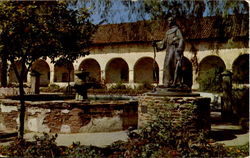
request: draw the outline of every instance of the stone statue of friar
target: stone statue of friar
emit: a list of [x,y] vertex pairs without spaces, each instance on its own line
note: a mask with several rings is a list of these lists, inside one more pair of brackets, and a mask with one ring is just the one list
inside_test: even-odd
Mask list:
[[175,88],[183,86],[182,75],[182,64],[184,47],[185,47],[184,43],[184,39],[181,31],[176,24],[174,18],[169,16],[168,21],[169,30],[167,31],[163,40],[158,42],[154,42],[152,43],[153,47],[156,47],[156,50],[159,51],[166,49],[166,54],[164,62],[163,77],[163,81],[164,87],[170,88]]

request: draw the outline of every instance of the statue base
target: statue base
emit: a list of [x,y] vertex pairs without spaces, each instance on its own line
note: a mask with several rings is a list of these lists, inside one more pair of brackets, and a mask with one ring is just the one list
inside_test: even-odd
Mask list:
[[199,94],[192,93],[178,92],[165,91],[165,89],[161,90],[163,91],[158,91],[146,93],[138,97],[138,104],[139,102],[138,111],[138,128],[147,127],[148,123],[152,123],[159,114],[165,114],[166,111],[171,112],[171,118],[168,118],[175,123],[179,123],[181,116],[187,113],[187,109],[192,109],[191,105],[195,105],[194,106],[193,112],[188,115],[192,115],[192,118],[198,118],[192,120],[188,125],[187,131],[188,129],[191,132],[199,132],[200,129],[207,130],[211,130],[210,113],[210,98],[200,97]]
[[179,87],[175,88],[160,86],[157,87],[151,92],[146,93],[146,95],[151,96],[179,96],[192,97],[196,97],[201,95],[198,93],[192,93],[192,90],[188,87]]

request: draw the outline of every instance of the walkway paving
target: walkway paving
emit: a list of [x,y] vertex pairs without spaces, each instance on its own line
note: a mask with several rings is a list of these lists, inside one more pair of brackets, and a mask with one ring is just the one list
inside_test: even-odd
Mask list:
[[[102,147],[109,145],[118,140],[127,141],[128,137],[126,131],[118,131],[118,132],[92,133],[85,133],[67,134],[58,134],[56,141],[58,145],[68,146],[72,144],[74,142],[79,142],[83,145],[90,145]],[[29,140],[32,140],[33,135],[37,133],[27,133],[26,135],[25,133],[25,138]],[[43,134],[38,134],[41,135]]]
[[213,134],[213,138],[216,142],[217,143],[225,144],[225,146],[233,146],[244,145],[248,143],[249,143],[249,131],[247,132],[242,131],[242,130],[241,126],[237,125],[227,124],[212,124],[211,129],[211,133]]
[[[125,131],[116,131],[118,132],[94,133],[86,133],[64,134],[58,134],[56,141],[58,145],[68,146],[72,144],[74,142],[79,142],[83,145],[90,145],[102,147],[108,145],[109,145],[116,141],[120,140],[125,141],[128,139],[127,132]],[[233,146],[244,145],[249,142],[249,132],[245,133],[240,132],[240,127],[238,126],[221,124],[223,125],[212,125],[212,131],[214,139],[216,140],[215,143],[221,143],[226,145],[224,146]],[[17,134],[12,132],[13,133],[6,133],[4,134],[0,132],[0,145],[6,145],[10,143]],[[34,140],[33,137],[35,134],[41,137],[42,133],[35,133],[31,132],[33,133],[26,133],[24,137],[28,140]]]
[[244,134],[239,134],[235,135],[236,137],[235,139],[222,141],[217,141],[216,143],[226,144],[224,145],[227,146],[233,146],[244,145],[248,143],[249,143],[249,132]]
[[[83,145],[89,145],[103,147],[112,144],[112,143],[120,140],[125,141],[127,141],[128,138],[127,133],[126,131],[119,131],[115,132],[95,133],[83,133],[63,134],[58,134],[58,136],[56,140],[57,144],[57,145],[68,146],[72,144],[74,142],[79,142]],[[16,132],[12,132],[6,133],[0,132],[0,145],[7,145],[11,143],[17,135],[17,133]],[[34,140],[33,136],[36,135],[41,136],[44,134],[40,133],[30,132],[31,133],[26,133],[24,136],[25,139],[30,141]]]

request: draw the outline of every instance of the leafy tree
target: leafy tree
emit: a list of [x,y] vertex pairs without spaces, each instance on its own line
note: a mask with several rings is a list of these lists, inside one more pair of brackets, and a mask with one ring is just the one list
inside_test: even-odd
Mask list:
[[246,1],[242,0],[237,1],[225,0],[212,1],[210,0],[199,0],[201,1],[193,0],[173,0],[165,1],[149,0],[145,0],[144,3],[145,8],[147,8],[146,11],[147,12],[155,19],[164,19],[168,16],[171,15],[177,17],[193,17],[214,16],[227,16],[231,14],[247,14],[248,12],[248,5]]
[[222,81],[220,75],[224,70],[224,68],[222,67],[218,67],[214,68],[211,68],[204,71],[200,71],[199,76],[198,75],[197,80],[199,84],[200,85],[199,90],[203,91],[212,92],[222,92],[222,88],[221,85]]
[[[81,56],[88,54],[88,48],[91,42],[90,40],[91,36],[95,30],[95,26],[88,21],[89,14],[86,9],[75,10],[69,9],[68,4],[62,1],[22,1],[24,2],[16,1],[6,1],[4,2],[0,2],[0,28],[1,32],[0,36],[1,56],[5,56],[7,60],[9,60],[13,66],[14,71],[19,84],[20,103],[19,114],[20,121],[19,123],[18,136],[23,139],[24,129],[25,103],[24,81],[25,76],[30,69],[33,62],[40,58],[51,58],[52,62],[56,62],[61,58],[70,59],[71,62]],[[18,69],[14,62],[21,62],[21,68]]]
[[[208,16],[214,16],[215,21],[213,27],[217,34],[229,41],[234,41],[237,39],[239,27],[240,26],[236,24],[241,24],[241,30],[248,30],[249,16],[247,18],[246,16],[242,17],[242,14],[249,15],[249,6],[246,0],[179,0],[128,0],[124,1],[120,0],[98,0],[92,1],[79,0],[75,0],[71,3],[77,7],[75,8],[82,8],[80,6],[89,7],[91,11],[95,13],[98,12],[93,18],[106,23],[114,23],[131,22],[143,20],[157,20],[164,21],[167,17],[172,16],[176,17],[181,23],[181,28],[185,37],[187,37],[190,32],[201,29],[202,26],[200,18]],[[155,22],[151,24],[146,26],[150,30],[156,28],[158,28],[160,24]],[[193,25],[197,26],[196,29],[189,27]],[[123,18],[125,14],[129,18]],[[122,11],[117,11],[118,9],[122,9]],[[234,15],[236,16],[229,16]]]

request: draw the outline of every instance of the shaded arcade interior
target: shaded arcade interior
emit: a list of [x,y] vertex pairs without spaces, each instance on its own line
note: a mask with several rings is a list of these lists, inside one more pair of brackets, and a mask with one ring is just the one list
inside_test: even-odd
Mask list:
[[[89,76],[96,81],[105,84],[123,83],[126,84],[139,84],[143,83],[156,84],[154,83],[161,84],[162,80],[161,82],[163,68],[151,57],[144,56],[139,58],[132,64],[128,61],[120,57],[118,58],[113,58],[109,59],[106,63],[100,63],[100,61],[93,58],[87,58],[80,61],[78,65],[74,66],[73,63],[69,63],[54,64],[50,63],[46,60],[40,59],[34,62],[29,73],[25,77],[25,82],[29,83],[30,79],[30,72],[35,71],[40,73],[40,85],[45,87],[51,84],[74,82],[75,80],[75,71],[81,70],[84,71],[89,72]],[[193,66],[188,58],[184,57],[184,63],[182,69],[183,73],[183,77],[184,82],[188,85],[192,85],[194,81],[199,83],[200,87],[205,86],[201,84],[201,80],[209,78],[209,73],[213,73],[217,75],[221,73],[228,68],[225,63],[223,59],[219,56],[214,55],[210,55],[205,57],[199,62],[198,67],[198,75],[193,77]],[[249,84],[249,54],[242,54],[233,60],[231,67],[233,82],[237,84]],[[18,83],[12,65],[8,65],[7,73],[8,83]],[[21,66],[20,62],[16,62],[19,72]]]

